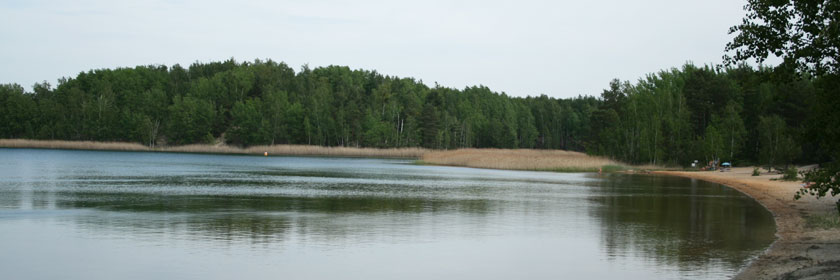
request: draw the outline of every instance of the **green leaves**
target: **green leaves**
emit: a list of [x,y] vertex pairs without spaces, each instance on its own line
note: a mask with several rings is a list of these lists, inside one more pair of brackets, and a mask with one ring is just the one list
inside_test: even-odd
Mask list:
[[761,116],[758,127],[760,146],[760,162],[771,167],[775,167],[782,164],[787,165],[793,161],[801,152],[800,148],[787,131],[788,128],[783,119],[775,115],[767,117]]
[[781,0],[749,0],[745,8],[747,14],[741,24],[730,28],[729,33],[736,35],[732,42],[726,45],[725,51],[732,53],[724,56],[724,60],[729,65],[752,58],[762,62],[772,55],[783,58],[786,64],[794,65],[801,70],[816,74],[829,73],[837,73],[840,69],[840,15],[840,2],[833,0]]
[[176,144],[207,143],[207,135],[213,136],[211,132],[216,118],[216,112],[213,104],[208,101],[189,96],[185,97],[178,95],[173,98],[173,103],[169,107],[168,133],[169,143]]
[[[710,158],[756,162],[760,153],[759,117],[777,114],[789,127],[785,132],[797,147],[802,141],[801,127],[806,121],[815,91],[811,80],[780,79],[771,69],[697,67],[690,64],[649,75],[635,83],[612,80],[600,98],[585,96],[568,99],[546,97],[511,97],[482,86],[455,89],[438,86],[433,88],[413,79],[384,76],[375,72],[336,66],[303,69],[297,74],[284,64],[271,61],[237,62],[230,60],[224,62],[196,63],[185,69],[177,65],[170,68],[159,66],[96,70],[79,74],[76,78],[62,80],[54,90],[47,84],[37,85],[34,94],[24,93],[21,87],[10,85],[4,86],[0,106],[0,132],[6,137],[33,137],[75,140],[134,141],[148,145],[205,143],[223,139],[229,144],[244,146],[268,144],[308,144],[334,146],[462,148],[467,147],[558,149],[582,150],[632,163],[685,165],[694,160]],[[807,155],[817,154],[815,145],[802,146]]]
[[239,101],[235,103],[231,111],[232,121],[229,131],[231,142],[243,145],[261,145],[270,144],[271,136],[271,123],[268,118],[264,118],[261,110],[263,107],[263,102],[258,98],[252,98],[245,102]]
[[7,84],[5,85],[0,85],[0,137],[7,138],[33,138],[35,133],[33,125],[31,121],[37,114],[37,105],[33,99],[33,95],[25,93],[21,86],[14,84]]

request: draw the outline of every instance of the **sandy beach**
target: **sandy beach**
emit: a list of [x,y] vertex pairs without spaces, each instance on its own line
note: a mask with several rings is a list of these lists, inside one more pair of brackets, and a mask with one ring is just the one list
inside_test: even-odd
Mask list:
[[777,227],[777,239],[771,247],[738,274],[734,279],[840,279],[840,228],[825,229],[806,226],[806,220],[810,217],[817,216],[838,215],[835,207],[836,197],[825,197],[819,200],[811,196],[804,197],[799,200],[794,199],[795,192],[800,189],[801,182],[771,181],[781,175],[763,173],[759,176],[751,176],[752,167],[733,168],[731,172],[723,172],[707,171],[703,172],[657,171],[653,173],[693,178],[727,185],[752,197],[773,213]]

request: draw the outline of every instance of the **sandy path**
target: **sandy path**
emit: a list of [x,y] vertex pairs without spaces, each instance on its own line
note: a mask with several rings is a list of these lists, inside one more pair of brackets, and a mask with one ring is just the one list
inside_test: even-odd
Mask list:
[[694,178],[727,185],[751,196],[773,213],[777,228],[777,239],[767,251],[740,272],[734,279],[840,279],[840,229],[815,229],[806,227],[804,217],[811,215],[837,214],[835,207],[836,198],[831,197],[819,199],[810,196],[794,201],[794,194],[800,187],[800,182],[770,181],[780,175],[751,176],[752,167],[733,168],[731,172],[698,172],[658,171],[653,173]]

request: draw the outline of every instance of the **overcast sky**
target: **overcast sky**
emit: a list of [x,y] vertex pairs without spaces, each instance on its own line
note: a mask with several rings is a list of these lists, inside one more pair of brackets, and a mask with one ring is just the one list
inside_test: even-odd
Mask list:
[[745,1],[727,0],[688,1],[675,0],[515,1],[373,1],[369,0],[287,1],[132,1],[86,0],[67,1],[1,0],[0,9],[0,83],[18,83],[29,89],[33,83],[46,80],[55,86],[57,78],[72,76],[91,69],[157,64],[187,66],[194,62],[222,61],[232,57],[239,61],[252,61],[258,58],[285,62],[298,71],[304,63],[312,66],[340,65],[377,71],[383,74],[417,78],[432,86],[436,82],[444,86],[459,88],[482,84],[494,90],[516,96],[544,94],[557,97],[600,94],[612,78],[634,81],[649,73],[681,65],[688,61],[701,65],[721,62],[724,45],[732,39],[726,30],[741,21]]

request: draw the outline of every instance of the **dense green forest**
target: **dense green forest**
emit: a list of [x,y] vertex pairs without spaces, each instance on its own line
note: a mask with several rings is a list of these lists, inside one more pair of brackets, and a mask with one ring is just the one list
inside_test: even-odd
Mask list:
[[759,163],[778,165],[794,162],[816,162],[824,160],[819,143],[806,135],[818,117],[812,114],[818,92],[834,89],[817,79],[785,69],[738,67],[699,67],[690,64],[649,75],[635,82],[612,80],[598,97],[586,96],[564,99],[542,96],[519,98],[478,86],[456,89],[439,86],[430,87],[415,79],[393,77],[370,71],[334,66],[311,69],[305,66],[297,72],[285,64],[272,61],[237,62],[232,59],[223,62],[195,63],[186,68],[176,65],[169,67],[159,65],[93,70],[60,80],[55,88],[46,82],[33,85],[33,93],[16,84],[0,85],[0,138],[17,138],[138,142],[147,145],[174,145],[223,141],[233,145],[306,144],[330,146],[459,148],[472,147],[567,149],[607,156],[630,163],[647,163],[663,165],[686,165],[695,160],[720,159],[738,164]]

